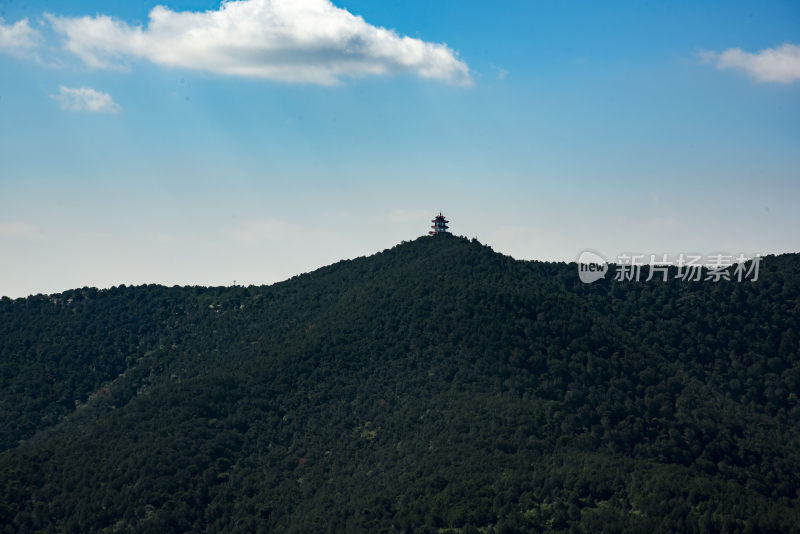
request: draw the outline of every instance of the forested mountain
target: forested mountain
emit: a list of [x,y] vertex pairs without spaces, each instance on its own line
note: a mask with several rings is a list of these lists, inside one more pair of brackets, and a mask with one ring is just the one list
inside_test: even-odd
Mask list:
[[474,241],[442,234],[405,243],[370,257],[344,261],[268,287],[119,287],[106,290],[86,289],[0,302],[0,531],[11,532],[650,532],[800,532],[800,348],[800,255],[766,256],[756,282],[579,282],[576,265],[516,261]]

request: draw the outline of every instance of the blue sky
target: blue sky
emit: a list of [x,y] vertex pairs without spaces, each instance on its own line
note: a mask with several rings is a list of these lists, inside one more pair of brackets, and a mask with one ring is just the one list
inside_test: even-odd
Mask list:
[[370,254],[426,233],[432,216],[441,209],[449,218],[453,233],[476,237],[500,251],[522,259],[573,261],[585,247],[613,256],[623,251],[647,253],[775,253],[797,251],[800,234],[800,59],[800,5],[796,2],[641,2],[301,1],[253,0],[227,3],[197,0],[165,3],[130,1],[0,2],[0,294],[15,297],[79,287],[145,283],[218,285],[271,283],[344,258]]

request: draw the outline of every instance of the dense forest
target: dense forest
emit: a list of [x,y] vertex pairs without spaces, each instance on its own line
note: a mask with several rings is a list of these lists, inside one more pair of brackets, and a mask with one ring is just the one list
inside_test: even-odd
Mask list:
[[473,240],[443,234],[403,243],[370,257],[348,260],[266,287],[117,287],[105,290],[87,288],[0,302],[0,532],[342,532],[512,533],[517,532],[640,532],[743,533],[800,532],[800,255],[767,256],[761,263],[758,281],[670,281],[580,283],[576,264],[517,261]]

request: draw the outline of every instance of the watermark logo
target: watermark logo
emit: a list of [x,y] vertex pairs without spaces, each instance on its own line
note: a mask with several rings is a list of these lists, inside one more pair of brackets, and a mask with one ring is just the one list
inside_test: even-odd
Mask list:
[[[705,281],[717,282],[724,281],[749,281],[754,282],[758,280],[760,263],[762,258],[759,254],[749,255],[742,253],[737,255],[720,253],[706,255],[698,254],[681,254],[674,256],[666,254],[623,254],[618,255],[614,264],[616,270],[612,280],[617,281],[641,281],[648,282],[655,278],[665,282],[670,279],[694,282]],[[588,284],[605,277],[610,263],[601,255],[595,251],[586,249],[578,257],[579,279]],[[646,278],[641,272],[646,267]]]
[[579,275],[581,281],[588,284],[596,281],[604,277],[608,271],[608,263],[604,257],[595,251],[589,250],[584,250],[580,255],[578,259]]

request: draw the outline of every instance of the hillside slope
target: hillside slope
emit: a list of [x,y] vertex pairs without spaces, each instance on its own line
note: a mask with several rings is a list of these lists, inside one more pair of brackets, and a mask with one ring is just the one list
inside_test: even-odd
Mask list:
[[75,290],[59,295],[0,301],[0,447],[0,523],[8,532],[227,532],[580,531],[797,532],[800,477],[800,353],[797,334],[800,315],[800,255],[765,258],[758,282],[579,283],[575,265],[517,261],[463,238],[439,236],[402,244],[374,256],[344,261],[269,287],[193,288],[150,286]]

